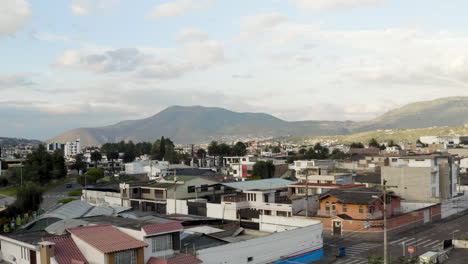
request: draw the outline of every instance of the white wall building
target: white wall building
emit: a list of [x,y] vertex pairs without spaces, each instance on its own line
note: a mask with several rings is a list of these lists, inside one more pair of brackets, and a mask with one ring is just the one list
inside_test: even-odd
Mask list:
[[66,142],[64,148],[64,155],[67,156],[73,156],[82,153],[80,139],[76,139],[76,141],[74,142]]
[[256,159],[256,158],[252,156],[247,156],[239,157],[235,156],[237,157],[224,157],[224,162],[227,169],[226,173],[238,179],[244,179],[248,177],[251,173],[253,166],[257,160]]

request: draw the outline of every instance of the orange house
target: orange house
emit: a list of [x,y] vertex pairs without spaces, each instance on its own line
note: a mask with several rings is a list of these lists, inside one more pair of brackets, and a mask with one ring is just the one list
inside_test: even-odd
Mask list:
[[[360,186],[357,187],[333,189],[323,194],[319,198],[319,208],[317,216],[320,217],[333,217],[337,216],[344,219],[367,220],[383,219],[383,195],[382,191],[376,188],[371,188]],[[400,214],[400,204],[401,200],[399,196],[394,195],[392,192],[387,192],[387,217],[389,218]]]

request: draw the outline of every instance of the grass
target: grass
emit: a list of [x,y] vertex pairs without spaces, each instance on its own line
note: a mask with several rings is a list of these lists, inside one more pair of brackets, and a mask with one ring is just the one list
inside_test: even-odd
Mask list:
[[73,198],[65,198],[67,199],[63,199],[56,202],[59,203],[65,204],[78,199]]
[[68,193],[68,196],[81,196],[82,194],[82,189],[78,189],[73,191],[72,191]]
[[17,187],[15,186],[13,187],[9,187],[0,189],[0,195],[11,196],[15,196],[17,192]]

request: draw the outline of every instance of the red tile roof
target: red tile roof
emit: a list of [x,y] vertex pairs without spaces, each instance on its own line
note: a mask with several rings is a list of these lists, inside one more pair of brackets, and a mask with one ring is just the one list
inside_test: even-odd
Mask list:
[[93,226],[80,227],[69,229],[67,231],[76,236],[99,251],[103,253],[108,253],[144,247],[148,246],[147,244],[141,241],[136,239],[114,227],[111,225],[97,225]]
[[177,256],[168,259],[164,259],[160,258],[152,257],[148,260],[147,264],[198,264],[203,263],[202,261],[194,256],[190,255],[175,255]]
[[55,257],[56,261],[60,264],[86,264],[88,263],[86,259],[78,248],[74,242],[72,238],[67,236],[68,237],[60,237],[46,238],[42,240],[47,241],[55,243]]
[[176,231],[183,230],[183,227],[181,223],[179,222],[170,222],[166,223],[159,223],[142,227],[142,228],[147,235],[150,235],[155,234],[168,232],[172,231]]

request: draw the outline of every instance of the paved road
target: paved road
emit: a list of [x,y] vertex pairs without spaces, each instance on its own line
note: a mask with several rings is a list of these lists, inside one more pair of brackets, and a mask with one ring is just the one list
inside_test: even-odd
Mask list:
[[70,198],[68,195],[69,192],[77,189],[81,189],[82,187],[80,184],[76,183],[72,183],[72,188],[66,188],[66,184],[61,185],[55,188],[44,193],[43,197],[43,201],[41,204],[41,208],[47,209],[52,207],[56,205],[58,201],[63,199]]
[[[444,240],[451,239],[455,230],[455,237],[463,238],[468,236],[468,215],[464,215],[457,218],[446,221],[437,222],[398,234],[389,236],[389,256],[392,260],[403,256],[403,241],[405,244],[405,256],[409,258],[409,253],[406,251],[408,246],[413,246],[415,249],[414,257],[420,255],[428,251],[440,249]],[[351,234],[341,239],[333,238],[325,238],[325,245],[337,244],[346,246],[347,256],[332,263],[339,264],[368,264],[368,256],[382,256],[383,248],[383,244],[382,237],[370,238],[366,238],[361,235]]]

